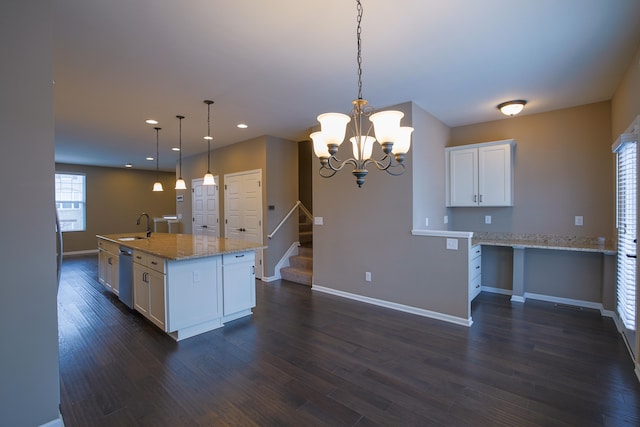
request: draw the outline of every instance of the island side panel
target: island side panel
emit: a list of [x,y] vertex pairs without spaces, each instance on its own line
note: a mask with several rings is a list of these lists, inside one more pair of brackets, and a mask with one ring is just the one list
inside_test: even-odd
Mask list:
[[[221,320],[223,309],[222,302],[222,280],[221,269],[222,255],[202,258],[173,261],[167,261],[167,296],[166,300],[167,308],[167,332],[172,332],[191,327],[202,323]],[[220,321],[219,326],[223,326]]]

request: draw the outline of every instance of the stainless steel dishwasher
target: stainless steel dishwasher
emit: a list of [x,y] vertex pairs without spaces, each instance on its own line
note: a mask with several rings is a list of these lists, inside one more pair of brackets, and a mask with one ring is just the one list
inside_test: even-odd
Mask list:
[[119,299],[130,308],[133,308],[133,249],[124,246],[120,246],[119,263]]

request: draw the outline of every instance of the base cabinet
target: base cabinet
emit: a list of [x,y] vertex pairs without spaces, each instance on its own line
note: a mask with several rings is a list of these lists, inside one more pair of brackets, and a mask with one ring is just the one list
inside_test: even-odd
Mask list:
[[115,243],[103,241],[99,241],[98,244],[99,249],[98,260],[98,281],[109,290],[117,295],[119,292],[119,246]]
[[223,255],[222,259],[223,279],[223,313],[225,317],[232,316],[237,313],[242,313],[255,307],[256,302],[255,289],[255,255],[252,251],[247,253]]
[[166,331],[165,324],[166,315],[165,310],[165,289],[166,277],[164,273],[164,260],[158,258],[150,255],[134,251],[134,278],[133,282],[134,290],[134,308],[143,315],[164,331]]
[[472,301],[481,291],[481,245],[476,245],[471,247],[469,254],[469,282],[469,301]]

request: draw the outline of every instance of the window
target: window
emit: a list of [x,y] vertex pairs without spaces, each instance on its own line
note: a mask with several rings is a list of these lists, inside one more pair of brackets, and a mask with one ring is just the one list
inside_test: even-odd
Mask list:
[[60,227],[63,232],[72,231],[86,231],[86,179],[85,175],[79,174],[55,173],[55,195],[56,207],[60,223]]

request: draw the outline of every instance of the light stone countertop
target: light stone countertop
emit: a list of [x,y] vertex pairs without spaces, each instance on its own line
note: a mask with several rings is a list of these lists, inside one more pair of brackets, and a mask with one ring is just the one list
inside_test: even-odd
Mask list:
[[536,234],[523,234],[492,232],[474,232],[472,239],[472,245],[480,244],[482,245],[499,246],[519,248],[527,248],[576,251],[602,253],[606,255],[617,255],[616,243],[610,239],[605,240],[604,244],[600,244],[597,237],[573,236],[567,236]]
[[97,235],[96,238],[107,240],[132,249],[141,251],[170,260],[179,260],[200,258],[267,248],[266,246],[246,241],[223,238],[185,234],[154,233],[147,239],[145,233],[129,233],[102,235]]

